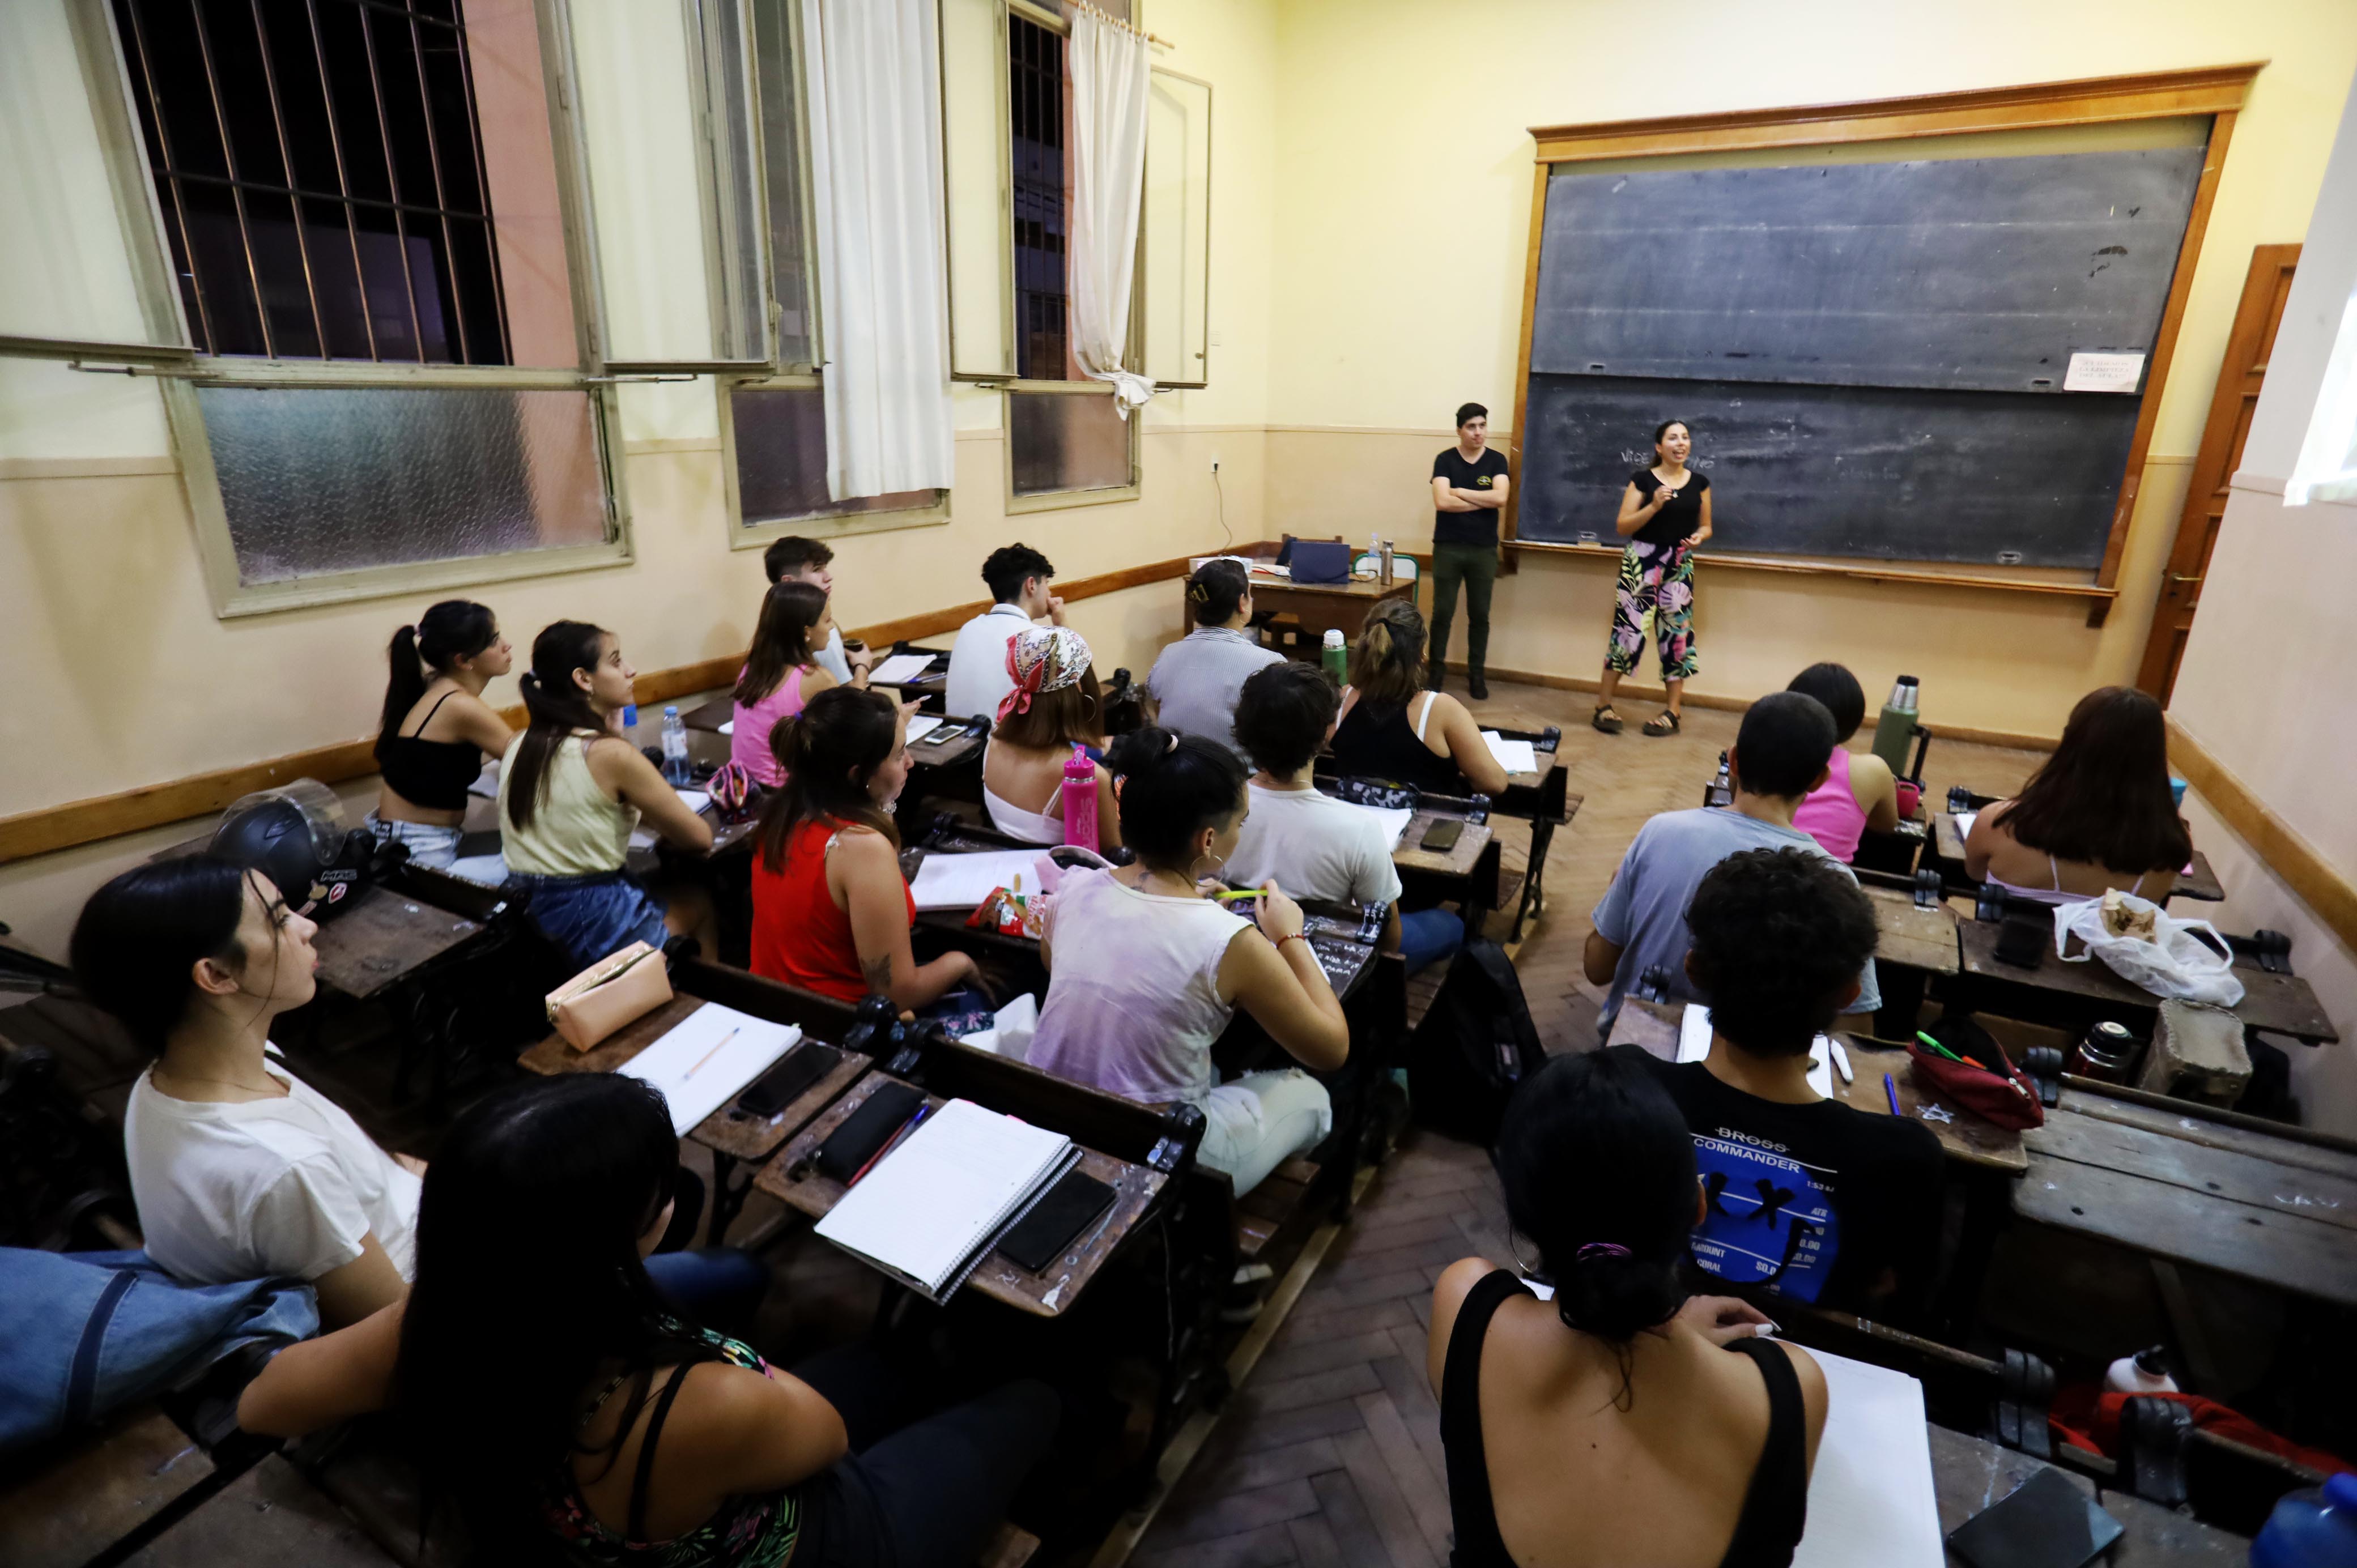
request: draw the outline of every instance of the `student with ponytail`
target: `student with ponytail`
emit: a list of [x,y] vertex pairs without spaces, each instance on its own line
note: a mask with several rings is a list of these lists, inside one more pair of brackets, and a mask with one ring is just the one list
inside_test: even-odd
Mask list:
[[1344,777],[1375,779],[1448,794],[1476,791],[1494,796],[1503,791],[1508,779],[1482,739],[1478,723],[1460,701],[1438,691],[1422,692],[1426,638],[1425,619],[1408,600],[1385,600],[1372,608],[1351,658],[1351,678],[1330,748]]
[[[827,593],[808,582],[788,577],[776,584],[766,596],[751,648],[735,687],[731,758],[765,787],[776,788],[784,777],[769,742],[779,721],[800,713],[811,698],[838,683],[817,657],[836,634]],[[864,664],[855,675],[855,683],[865,688],[867,671]]]
[[520,682],[531,724],[508,747],[501,768],[499,811],[511,880],[530,895],[530,916],[540,931],[581,967],[639,940],[661,946],[670,932],[695,932],[706,913],[690,898],[670,911],[623,869],[631,834],[642,820],[662,839],[692,852],[710,849],[713,831],[640,752],[616,732],[617,716],[631,702],[634,675],[613,633],[586,622],[558,621],[544,628],[533,643],[532,667]]
[[[375,750],[382,775],[379,801],[365,823],[380,843],[405,843],[413,864],[440,869],[453,868],[471,786],[481,771],[483,757],[504,756],[513,736],[503,719],[482,700],[486,685],[511,669],[512,650],[488,607],[469,601],[450,599],[430,607],[416,624],[395,631],[389,649],[390,675]],[[498,882],[503,874],[490,856],[481,879]]]
[[910,932],[917,911],[898,859],[899,844],[890,812],[909,773],[904,710],[886,693],[838,686],[821,693],[796,716],[779,722],[770,740],[785,781],[765,800],[752,878],[751,966],[753,972],[856,1004],[871,993],[884,995],[903,1010],[931,1009],[980,975],[972,955],[954,950],[923,964],[914,959]]
[[1286,661],[1281,652],[1261,646],[1248,628],[1254,610],[1247,567],[1234,559],[1221,557],[1205,562],[1189,579],[1186,593],[1195,630],[1161,650],[1145,685],[1151,722],[1180,734],[1205,736],[1235,749],[1234,714],[1243,682],[1263,668]]
[[1349,1026],[1303,929],[1303,911],[1271,883],[1265,884],[1254,923],[1212,897],[1203,879],[1218,875],[1235,849],[1248,806],[1245,765],[1220,742],[1149,726],[1117,738],[1110,752],[1124,843],[1137,857],[1129,867],[1068,872],[1052,902],[1040,957],[1052,977],[1028,1061],[1047,1071],[1148,1103],[1190,1101],[1208,1118],[1199,1160],[1232,1176],[1238,1195],[1249,1191],[1288,1157],[1316,1145],[1332,1127],[1330,1098],[1325,1085],[1299,1069],[1258,1072],[1222,1084],[1210,1051],[1240,1004],[1302,1066],[1326,1073],[1343,1067],[1349,1053]]
[[1803,1531],[1808,1478],[1828,1408],[1824,1375],[1804,1349],[1757,1337],[1768,1319],[1733,1298],[1688,1296],[1679,1274],[1706,1204],[1684,1119],[1641,1064],[1617,1051],[1556,1058],[1522,1084],[1507,1110],[1493,1156],[1523,1270],[1555,1293],[1543,1302],[1515,1272],[1478,1257],[1457,1262],[1437,1281],[1430,1316],[1426,1372],[1438,1396],[1458,1568],[1502,1568],[1531,1562],[1600,1567],[1640,1561],[1673,1568],[1782,1568]]

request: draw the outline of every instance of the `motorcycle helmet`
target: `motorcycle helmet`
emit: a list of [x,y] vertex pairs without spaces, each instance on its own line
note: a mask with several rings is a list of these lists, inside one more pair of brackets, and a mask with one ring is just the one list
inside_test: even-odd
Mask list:
[[319,781],[307,778],[241,798],[228,809],[209,846],[211,854],[270,877],[293,912],[324,921],[355,903],[371,878],[377,848],[369,832],[347,829],[337,797]]

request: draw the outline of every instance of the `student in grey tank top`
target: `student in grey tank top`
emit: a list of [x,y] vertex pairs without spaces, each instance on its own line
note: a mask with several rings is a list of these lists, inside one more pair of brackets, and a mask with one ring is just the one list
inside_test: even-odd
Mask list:
[[1247,569],[1236,560],[1221,558],[1207,562],[1188,580],[1187,596],[1197,629],[1163,650],[1148,676],[1146,692],[1153,705],[1153,722],[1176,733],[1202,736],[1237,750],[1232,717],[1244,680],[1262,669],[1283,660],[1283,654],[1259,645],[1248,628],[1254,610]]

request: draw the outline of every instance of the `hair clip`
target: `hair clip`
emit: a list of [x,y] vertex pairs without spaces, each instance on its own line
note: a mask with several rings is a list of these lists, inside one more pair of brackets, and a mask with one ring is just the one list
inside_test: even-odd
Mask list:
[[1178,744],[1179,736],[1176,732],[1172,732],[1168,735],[1165,757],[1174,754]]
[[1600,1242],[1591,1242],[1581,1246],[1575,1254],[1575,1262],[1586,1262],[1595,1258],[1628,1258],[1632,1255],[1628,1249],[1618,1244]]

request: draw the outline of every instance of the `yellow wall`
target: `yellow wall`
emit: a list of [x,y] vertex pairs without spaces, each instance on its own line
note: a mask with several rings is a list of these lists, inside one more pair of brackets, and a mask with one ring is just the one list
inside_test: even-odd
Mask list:
[[[2050,736],[2084,689],[2134,678],[2156,589],[2252,245],[2301,237],[2357,53],[2357,6],[2337,0],[2235,6],[2199,0],[1975,0],[1972,5],[1911,5],[1843,0],[1776,6],[1720,0],[1667,8],[1633,0],[1499,0],[1474,9],[1393,0],[1289,0],[1279,7],[1283,179],[1276,220],[1271,526],[1358,536],[1379,527],[1419,546],[1429,538],[1428,465],[1460,400],[1481,400],[1511,424],[1531,201],[1531,125],[1841,101],[2265,59],[2234,136],[2190,299],[2109,625],[2089,631],[2080,603],[1956,590],[1889,588],[1703,569],[1696,621],[1703,659],[1695,691],[1745,698],[1776,688],[1813,659],[1842,659],[1872,688],[1900,669],[1923,678],[1927,722]],[[1592,679],[1599,667],[1611,594],[1605,564],[1537,557],[1501,586],[1491,660],[1505,667]]]

